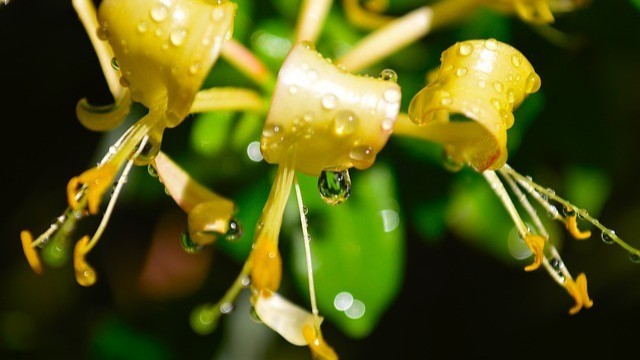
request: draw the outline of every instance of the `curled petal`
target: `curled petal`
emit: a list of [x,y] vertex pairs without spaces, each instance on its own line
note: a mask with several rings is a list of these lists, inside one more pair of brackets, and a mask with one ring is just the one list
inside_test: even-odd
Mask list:
[[276,242],[264,237],[260,237],[255,243],[253,251],[251,255],[252,259],[252,265],[251,276],[253,286],[259,290],[277,291],[280,285],[282,274],[282,260]]
[[588,309],[593,306],[593,301],[589,297],[587,287],[587,281],[586,276],[583,272],[577,277],[575,283],[572,279],[567,279],[565,284],[565,288],[574,299],[576,304],[569,310],[569,314],[573,315],[580,311],[583,307]]
[[577,217],[576,215],[572,215],[565,218],[565,226],[566,228],[575,239],[581,240],[589,238],[591,236],[591,232],[590,230],[582,231],[578,228],[577,221]]
[[[540,79],[527,59],[517,50],[509,45],[492,39],[459,42],[442,53],[441,64],[433,81],[416,94],[409,106],[408,113],[412,121],[427,128],[422,132],[428,133],[430,125],[437,134],[432,137],[440,140],[451,157],[463,161],[479,172],[489,169],[497,169],[503,166],[507,158],[507,130],[513,125],[514,117],[513,112],[529,94],[537,91],[540,86]],[[469,134],[474,134],[475,138],[469,140]],[[452,127],[450,131],[446,131],[448,126]],[[420,137],[428,137],[427,133]]]
[[304,335],[303,330],[305,326],[314,326],[316,319],[314,315],[302,308],[290,302],[277,293],[266,290],[262,290],[254,300],[254,308],[261,321],[270,328],[278,333],[292,344],[299,346],[303,346],[307,345],[307,340]]
[[384,147],[393,129],[400,109],[401,93],[399,85],[395,82],[397,75],[392,71],[387,71],[388,77],[376,78],[351,74],[328,61],[307,42],[301,42],[292,48],[281,68],[261,138],[261,149],[266,161],[273,164],[282,164],[292,151],[296,153],[292,163],[294,169],[316,177],[325,169],[347,169],[353,167],[364,170],[373,164],[379,151]]
[[81,99],[76,106],[76,114],[81,124],[85,127],[93,131],[105,131],[110,130],[120,125],[129,113],[132,102],[130,94],[128,90],[125,90],[122,95],[114,104],[105,106],[94,106],[88,103],[86,98]]
[[86,287],[93,285],[96,282],[97,278],[95,270],[85,261],[85,256],[88,251],[86,248],[89,242],[89,236],[85,236],[76,243],[74,250],[73,261],[76,279],[79,284]]
[[524,241],[529,248],[532,252],[535,258],[533,263],[525,267],[525,271],[532,271],[537,269],[542,263],[544,256],[543,251],[546,241],[544,237],[537,235],[530,234],[525,237]]
[[203,1],[179,0],[158,2],[154,1],[137,1],[103,0],[98,10],[99,30],[112,49],[123,77],[120,82],[124,86],[129,87],[133,100],[141,103],[148,108],[157,108],[165,104],[167,108],[166,127],[176,127],[188,114],[195,95],[200,89],[206,77],[220,54],[223,44],[231,38],[237,5],[229,1]]
[[372,30],[376,29],[385,25],[394,19],[393,17],[379,14],[385,11],[388,5],[388,1],[384,0],[372,0],[366,3],[366,8],[361,7],[360,0],[342,0],[345,13],[349,20],[352,24],[363,29]]
[[23,251],[28,262],[33,271],[38,274],[41,274],[42,268],[40,258],[37,251],[32,245],[33,239],[31,233],[26,230],[22,230],[20,235]]

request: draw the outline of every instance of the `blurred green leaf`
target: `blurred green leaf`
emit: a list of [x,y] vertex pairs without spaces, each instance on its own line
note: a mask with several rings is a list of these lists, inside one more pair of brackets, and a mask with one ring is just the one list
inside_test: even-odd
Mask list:
[[[329,319],[350,337],[362,338],[371,333],[384,313],[396,297],[403,279],[405,240],[403,216],[396,201],[396,186],[393,173],[386,165],[376,163],[372,168],[352,175],[352,188],[351,195],[346,202],[333,207],[324,203],[318,194],[316,177],[298,175],[305,205],[308,209],[309,229],[316,294],[321,314]],[[304,245],[295,196],[291,195],[287,220],[295,225],[290,229],[292,241],[293,270],[296,282],[303,294],[308,300],[308,281]]]
[[[469,170],[463,170],[451,188],[451,199],[446,214],[446,220],[449,228],[454,234],[482,251],[487,253],[508,264],[517,264],[517,260],[528,259],[531,254],[518,236],[514,223],[503,205],[483,176]],[[562,239],[557,222],[553,222],[542,212],[541,219],[556,247]],[[534,230],[533,224],[515,198],[511,197],[523,220]]]
[[133,328],[129,325],[117,319],[107,319],[99,325],[93,338],[92,347],[93,359],[100,359],[109,360],[113,359],[124,360],[144,359],[153,360],[162,360],[174,358],[171,353],[160,340],[152,337],[145,331],[139,331]]
[[194,121],[191,129],[190,140],[191,147],[195,153],[208,157],[214,156],[220,153],[226,147],[228,135],[234,119],[234,112],[220,111],[215,112],[200,113]]
[[577,165],[569,167],[565,180],[565,198],[577,206],[587,210],[593,216],[597,216],[601,211],[611,191],[611,182],[608,176],[600,169],[586,167]]

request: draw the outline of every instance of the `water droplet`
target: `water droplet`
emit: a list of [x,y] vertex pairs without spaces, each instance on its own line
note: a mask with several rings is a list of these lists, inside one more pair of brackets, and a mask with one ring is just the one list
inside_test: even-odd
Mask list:
[[337,103],[337,98],[335,95],[331,94],[326,94],[328,95],[324,95],[321,101],[322,105],[322,107],[328,110],[335,108]]
[[362,168],[368,167],[375,159],[376,154],[374,152],[372,147],[367,145],[362,145],[354,147],[351,151],[349,155],[351,160],[354,162],[354,165],[358,165]]
[[504,87],[502,83],[498,81],[497,81],[493,83],[493,89],[498,93],[502,93]]
[[151,163],[147,165],[147,170],[150,176],[155,177],[153,178],[158,178],[159,176],[159,175],[155,166]]
[[205,247],[201,245],[194,242],[189,235],[188,231],[189,230],[185,229],[182,234],[181,237],[181,245],[184,251],[190,254],[195,254],[200,252],[200,251]]
[[634,253],[630,253],[630,255],[629,257],[631,262],[636,263],[640,263],[640,255]]
[[456,161],[450,154],[449,152],[443,150],[442,155],[442,164],[445,169],[451,172],[457,172],[461,170],[463,168],[464,164],[463,162]]
[[150,11],[150,15],[153,20],[157,22],[161,22],[165,20],[167,17],[169,12],[167,7],[161,4],[162,5],[154,6]]
[[199,72],[199,71],[201,68],[202,67],[200,62],[195,62],[189,66],[189,72],[193,75],[194,75]]
[[486,82],[484,81],[480,81],[478,84],[479,87],[481,88],[485,88],[486,86]]
[[358,126],[359,120],[356,114],[349,110],[345,110],[339,112],[334,119],[334,131],[336,135],[341,136],[345,136],[354,133]]
[[256,311],[254,307],[251,307],[250,312],[250,318],[253,322],[257,324],[261,324],[263,323]]
[[498,44],[496,40],[494,39],[488,39],[485,43],[485,47],[490,50],[496,50],[498,46]]
[[212,309],[210,305],[204,304],[197,307],[191,312],[190,321],[191,328],[197,333],[201,335],[206,335],[211,333],[217,326],[220,313],[217,309]]
[[539,89],[541,85],[541,81],[539,75],[534,72],[533,72],[527,77],[525,91],[528,93],[533,93],[539,90]]
[[271,137],[279,133],[280,131],[280,127],[278,124],[274,124],[272,123],[270,124],[266,124],[263,130],[262,136],[267,137]]
[[396,83],[397,83],[398,78],[397,74],[394,70],[390,69],[385,69],[380,72],[379,77],[381,79],[385,81],[390,81]]
[[239,222],[235,219],[231,218],[229,222],[228,227],[228,229],[224,236],[225,241],[234,242],[238,241],[241,237],[243,232],[242,227]]
[[96,34],[99,39],[105,41],[107,40],[109,36],[107,27],[105,25],[98,27],[96,30]]
[[303,214],[306,215],[307,215],[309,210],[308,209],[306,206],[303,206]]
[[119,84],[123,87],[129,87],[130,85],[129,81],[123,76],[122,75],[119,79]]
[[382,121],[381,126],[382,130],[386,132],[392,131],[396,122],[396,119],[394,118],[386,118]]
[[343,203],[350,195],[351,182],[348,170],[336,171],[323,170],[318,179],[318,189],[321,197],[328,205],[337,205]]
[[511,59],[512,63],[516,68],[521,66],[522,60],[520,55],[516,54],[514,55],[513,55]]
[[401,94],[399,90],[397,88],[393,87],[394,88],[389,88],[384,91],[383,96],[385,101],[391,103],[395,103],[399,102],[401,98]]
[[111,60],[111,67],[115,70],[117,71],[120,70],[119,65],[116,58],[114,56]]
[[211,14],[212,20],[216,21],[220,21],[223,17],[224,16],[224,12],[223,9],[219,8],[217,8],[213,10]]
[[459,67],[456,71],[456,75],[459,77],[463,77],[468,73],[468,69],[465,67]]
[[[139,166],[151,164],[155,159],[157,155],[160,151],[162,138],[162,133],[156,132],[155,134],[151,134],[147,137],[147,141],[144,142],[144,147],[133,160],[135,165]],[[139,152],[138,151],[140,144],[137,144],[135,152]]]
[[172,31],[170,36],[170,40],[173,45],[175,46],[179,46],[184,43],[185,39],[187,35],[187,31],[184,29],[177,29],[173,31]]
[[294,95],[298,93],[298,89],[295,85],[291,85],[288,90],[290,94]]
[[515,93],[513,89],[509,89],[507,93],[508,102],[512,104],[515,103]]
[[556,206],[551,205],[548,210],[548,216],[552,219],[557,219],[559,216],[559,212]]
[[501,108],[501,104],[499,100],[495,98],[492,98],[491,101],[490,101],[495,110],[499,111]]
[[563,207],[563,212],[564,216],[568,217],[572,217],[576,215],[576,213],[575,209],[566,207]]
[[440,100],[440,104],[444,106],[447,106],[452,104],[452,99],[449,97],[444,97]]
[[[609,245],[614,243],[614,240],[609,233],[605,231],[606,232],[602,232],[601,235],[602,240],[604,243]],[[613,231],[610,232],[614,233]]]
[[242,287],[247,288],[251,285],[251,280],[250,276],[245,276],[241,279],[241,283]]
[[223,314],[229,314],[234,310],[234,306],[233,304],[229,302],[226,302],[220,305],[220,312]]
[[460,44],[459,51],[460,55],[465,56],[466,56],[470,55],[473,50],[473,46],[469,44],[462,44],[461,46]]
[[138,23],[137,28],[139,32],[139,33],[143,33],[147,31],[148,27],[147,23],[144,21],[140,21],[142,22]]

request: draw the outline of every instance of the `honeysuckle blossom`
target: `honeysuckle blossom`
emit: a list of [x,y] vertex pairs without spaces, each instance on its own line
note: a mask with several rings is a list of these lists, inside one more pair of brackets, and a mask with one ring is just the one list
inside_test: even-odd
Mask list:
[[[531,64],[521,52],[507,44],[493,39],[460,41],[442,52],[440,67],[429,77],[431,81],[412,98],[407,115],[402,113],[394,129],[394,135],[415,137],[442,144],[448,162],[459,164],[456,168],[466,165],[483,175],[505,207],[513,221],[523,242],[530,248],[534,261],[524,269],[528,272],[543,266],[558,284],[564,287],[575,300],[576,305],[569,312],[575,315],[582,307],[589,308],[593,303],[588,295],[585,274],[579,274],[575,281],[565,266],[528,197],[532,197],[554,220],[561,221],[572,236],[580,240],[588,238],[591,234],[590,230],[583,231],[578,228],[577,214],[600,229],[604,234],[616,234],[611,230],[606,228],[586,212],[556,195],[553,190],[543,188],[528,177],[521,175],[507,164],[507,131],[514,123],[513,111],[532,93],[538,91],[542,81]],[[507,187],[525,210],[526,214],[535,224],[534,230],[526,225],[512,200]],[[633,254],[639,253],[617,237],[616,241]],[[562,207],[562,215],[555,204]]]
[[[207,91],[199,92],[203,82],[219,56],[223,45],[231,37],[237,5],[228,1],[209,2],[178,0],[144,1],[103,0],[97,12],[91,1],[74,0],[73,4],[94,46],[110,89],[116,101],[112,107],[92,107],[85,98],[80,100],[76,109],[78,117],[83,125],[94,131],[107,131],[119,125],[126,116],[133,101],[143,104],[149,112],[126,131],[97,165],[70,180],[67,187],[68,208],[48,230],[34,240],[30,232],[26,230],[20,234],[26,257],[34,272],[42,272],[35,247],[44,245],[66,223],[79,220],[86,216],[97,215],[106,192],[115,183],[115,187],[98,229],[91,237],[87,235],[77,242],[74,252],[74,264],[77,282],[84,286],[92,285],[96,280],[96,274],[83,258],[97,243],[104,231],[118,195],[132,166],[153,166],[160,149],[164,130],[179,125],[192,110],[193,103],[199,104],[195,111],[216,110],[218,104],[207,100]],[[201,221],[195,227],[194,239],[203,243],[211,241],[195,235],[209,231],[207,221]],[[229,212],[228,205],[223,210],[209,208],[201,204],[196,209],[186,208],[191,214],[213,211],[212,216],[218,218],[216,211]],[[226,228],[218,224],[216,230]],[[196,219],[204,215],[190,216]]]

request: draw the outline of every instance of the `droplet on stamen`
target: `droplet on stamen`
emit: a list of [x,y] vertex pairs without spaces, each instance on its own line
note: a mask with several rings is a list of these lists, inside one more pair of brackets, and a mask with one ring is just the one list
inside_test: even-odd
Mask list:
[[[605,231],[601,233],[601,236],[602,240],[604,243],[609,245],[614,243],[614,239],[613,238],[608,232]],[[614,233],[612,230],[611,233]]]
[[451,172],[456,172],[460,171],[463,167],[465,163],[454,160],[454,159],[449,152],[443,150],[442,155],[442,164],[445,169]]

